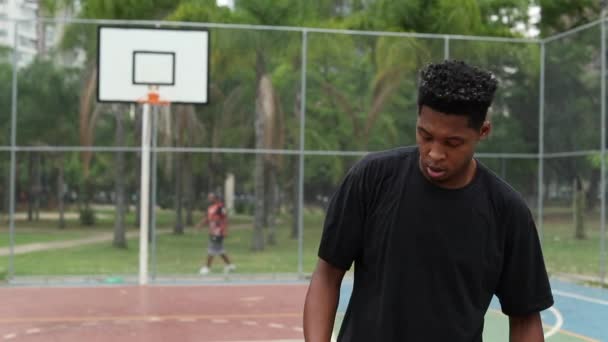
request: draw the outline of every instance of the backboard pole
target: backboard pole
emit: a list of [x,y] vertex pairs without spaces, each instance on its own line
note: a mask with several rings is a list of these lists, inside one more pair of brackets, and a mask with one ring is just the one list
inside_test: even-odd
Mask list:
[[146,285],[148,282],[148,244],[149,224],[150,174],[150,146],[151,142],[150,121],[151,103],[143,103],[142,123],[141,176],[140,201],[140,231],[139,276],[139,285]]

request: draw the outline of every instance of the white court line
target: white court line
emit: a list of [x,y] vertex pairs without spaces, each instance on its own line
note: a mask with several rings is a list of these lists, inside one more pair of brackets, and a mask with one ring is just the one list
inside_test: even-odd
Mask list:
[[556,290],[552,290],[553,294],[559,295],[559,296],[572,298],[591,303],[608,306],[608,301],[591,297],[576,294],[564,291]]
[[192,318],[181,318],[177,320],[180,322],[188,323],[192,322],[196,322],[196,319]]
[[551,311],[556,318],[556,322],[554,326],[548,332],[544,334],[545,339],[547,339],[560,331],[562,326],[563,326],[563,317],[560,312],[556,308],[552,307],[547,310]]
[[83,326],[94,326],[99,324],[99,322],[95,321],[88,321],[81,324]]
[[[553,326],[543,323],[543,327],[550,327],[550,330],[544,334],[545,340],[560,332],[565,332],[561,330],[564,321],[561,312],[554,307],[547,309],[556,317],[556,322]],[[498,314],[504,317],[509,317],[498,310],[490,308],[488,311],[493,313]]]

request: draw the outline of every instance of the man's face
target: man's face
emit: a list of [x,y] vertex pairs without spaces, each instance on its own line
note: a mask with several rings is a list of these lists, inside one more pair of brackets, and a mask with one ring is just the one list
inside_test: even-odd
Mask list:
[[209,203],[214,203],[216,198],[214,194],[208,194],[208,198],[207,198]]
[[420,153],[420,168],[426,178],[439,186],[446,188],[457,188],[465,186],[472,178],[475,172],[475,165],[472,160],[477,143],[488,136],[491,129],[490,123],[486,121],[479,130],[470,127],[468,117],[460,115],[448,115],[437,111],[427,106],[421,106],[417,122],[416,138]]

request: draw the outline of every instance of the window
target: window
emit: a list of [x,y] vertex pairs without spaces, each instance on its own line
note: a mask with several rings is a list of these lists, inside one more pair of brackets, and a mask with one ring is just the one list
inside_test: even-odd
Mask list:
[[19,46],[27,48],[35,49],[37,48],[36,41],[22,36],[20,37],[19,38]]

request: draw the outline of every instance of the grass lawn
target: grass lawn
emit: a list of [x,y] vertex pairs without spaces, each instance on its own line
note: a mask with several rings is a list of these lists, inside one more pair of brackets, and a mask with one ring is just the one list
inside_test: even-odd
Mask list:
[[[19,245],[69,240],[89,237],[96,234],[112,232],[114,227],[114,210],[107,208],[96,210],[96,224],[93,226],[82,226],[78,220],[76,212],[70,212],[66,213],[66,226],[62,229],[58,228],[57,212],[41,212],[42,219],[35,221],[26,221],[24,213],[18,213],[15,223],[15,245]],[[0,248],[9,246],[10,240],[8,218],[4,214],[0,220]],[[174,219],[175,215],[173,211],[158,210],[156,217],[157,227],[170,227]],[[128,213],[126,218],[128,231],[137,231],[139,227],[135,225],[135,213],[132,211]],[[231,224],[239,224],[248,223],[252,220],[249,216],[239,215],[233,215],[230,220]],[[193,216],[196,223],[200,218],[200,212],[196,212]]]
[[587,223],[588,227],[586,239],[580,240],[574,238],[574,230],[571,224],[567,223],[547,222],[544,225],[543,240],[543,251],[549,273],[554,272],[591,275],[598,275],[600,271],[600,240],[599,221],[595,220]]
[[[138,239],[129,239],[127,249],[112,248],[110,242],[51,251],[43,251],[14,256],[15,275],[103,275],[136,274],[138,267]],[[574,240],[572,225],[567,214],[551,212],[545,220],[543,235],[544,256],[550,273],[563,272],[590,275],[597,275],[599,271],[599,227],[598,214],[587,219],[588,238],[584,240]],[[231,217],[231,229],[225,245],[229,255],[238,266],[237,273],[295,273],[298,269],[298,241],[290,237],[290,218],[283,217],[277,231],[277,246],[267,246],[265,250],[256,252],[251,250],[252,232],[252,217],[235,215]],[[207,236],[205,231],[186,228],[183,235],[170,234],[175,213],[163,210],[157,212],[157,227],[167,232],[157,236],[155,262],[158,275],[196,274],[206,256]],[[56,221],[44,220],[36,222],[18,221],[16,227],[16,245],[37,242],[67,240],[113,230],[113,214],[111,210],[101,210],[97,224],[93,227],[80,227],[77,219],[69,220],[67,228],[60,230],[56,228]],[[323,213],[319,210],[306,210],[303,246],[303,269],[306,274],[312,271],[316,261],[316,253],[321,232]],[[0,232],[0,247],[8,245],[8,234],[3,226]],[[137,231],[132,210],[128,215],[129,231]],[[213,272],[220,273],[224,263],[218,258],[214,263]],[[8,257],[0,257],[0,268],[5,268],[8,263]],[[198,211],[195,215],[195,221],[201,217]]]
[[[103,275],[136,274],[138,269],[139,240],[135,238],[128,240],[128,249],[118,249],[111,247],[110,242],[57,250],[43,251],[14,256],[15,276],[45,275]],[[252,238],[251,217],[235,215],[230,218],[231,228],[225,246],[229,255],[238,266],[238,273],[295,273],[298,269],[298,240],[290,238],[290,226],[283,224],[277,228],[277,246],[266,246],[264,251],[255,252],[250,249]],[[198,230],[188,227],[183,235],[175,235],[171,233],[159,234],[156,243],[156,270],[159,275],[196,274],[206,256],[207,238],[206,230]],[[71,227],[61,230],[55,228],[47,221],[47,228],[43,228],[46,221],[28,223],[28,233],[21,233],[17,227],[16,239],[17,243],[43,242],[46,236],[53,236],[54,240],[62,240],[86,236],[92,233],[110,232],[114,228],[111,223],[100,220],[96,226],[91,228]],[[306,227],[315,227],[305,230],[304,239],[304,272],[311,272],[316,259],[316,251],[321,232],[322,214],[318,211],[307,213],[305,221]],[[162,212],[157,215],[158,229],[170,231],[174,213]],[[221,272],[224,263],[218,258],[213,267],[213,272]],[[0,257],[0,268],[8,264],[8,257]],[[129,227],[128,231],[137,231],[137,227]],[[8,234],[4,232],[3,239],[8,241]],[[72,222],[76,227],[78,222]],[[25,239],[28,234],[31,238]]]
[[[90,236],[90,233],[85,230],[71,230],[69,231],[29,231],[17,232],[15,235],[15,245],[21,245],[34,243],[49,242],[62,241],[83,238]],[[10,236],[6,230],[2,230],[0,233],[0,248],[9,247],[10,241]]]

